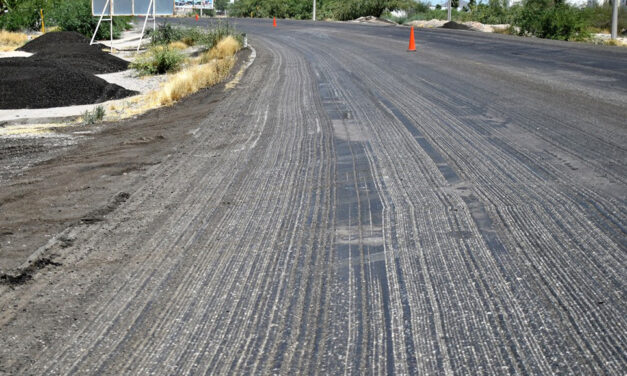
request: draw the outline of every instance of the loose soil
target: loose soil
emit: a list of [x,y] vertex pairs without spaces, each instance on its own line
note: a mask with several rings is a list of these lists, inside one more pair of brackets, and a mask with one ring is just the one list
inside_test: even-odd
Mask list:
[[[8,163],[16,168],[0,173],[0,277],[6,272],[4,283],[13,283],[11,277],[19,278],[23,271],[15,274],[16,269],[32,254],[49,240],[52,234],[57,234],[66,228],[105,220],[106,215],[124,202],[147,169],[159,164],[192,135],[191,131],[209,116],[224,94],[224,84],[199,91],[172,106],[157,109],[133,119],[92,127],[78,126],[59,129],[55,139],[58,143],[57,147],[50,146],[53,139],[44,137],[17,139],[13,138],[0,139],[0,167]],[[237,62],[226,82],[231,79],[250,55],[250,50],[246,49],[237,53]],[[16,167],[31,165],[34,161],[34,165],[27,169]]]
[[42,36],[28,43],[19,50],[34,53],[32,57],[0,59],[0,109],[43,108],[99,103],[113,99],[118,99],[136,94],[136,92],[125,89],[95,76],[95,74],[118,72],[128,69],[128,62],[102,51],[102,47],[98,45],[89,46],[89,40],[79,34],[72,32],[53,32]]

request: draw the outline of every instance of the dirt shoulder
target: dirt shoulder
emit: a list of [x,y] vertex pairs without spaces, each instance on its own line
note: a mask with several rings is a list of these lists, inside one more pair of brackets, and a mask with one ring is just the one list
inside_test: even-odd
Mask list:
[[[133,191],[133,187],[141,181],[145,172],[159,165],[174,150],[193,134],[201,120],[209,117],[216,104],[224,97],[225,87],[245,63],[251,52],[248,48],[237,53],[237,63],[225,83],[200,91],[173,106],[156,109],[136,118],[114,123],[107,123],[97,127],[68,127],[56,130],[54,136],[27,138],[14,138],[0,139],[0,161],[12,168],[1,170],[0,181],[0,275],[5,275],[4,282],[11,282],[5,276],[19,276],[19,268],[32,255],[63,230],[78,224],[101,221],[103,217],[125,201]],[[23,165],[33,165],[24,170]]]

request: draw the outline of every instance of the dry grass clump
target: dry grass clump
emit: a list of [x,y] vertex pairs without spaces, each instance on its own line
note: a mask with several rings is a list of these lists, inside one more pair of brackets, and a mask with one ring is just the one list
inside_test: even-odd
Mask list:
[[226,57],[233,56],[241,48],[241,44],[237,40],[231,36],[227,36],[220,41],[212,49],[189,61],[192,64],[205,64],[209,62],[214,59],[221,59]]
[[611,46],[615,46],[626,47],[627,45],[627,44],[620,40],[616,39],[610,39],[604,42],[604,44]]
[[217,84],[227,76],[234,64],[235,60],[233,56],[218,60],[213,60],[208,63],[193,66],[172,76],[155,95],[153,99],[160,105],[168,105],[198,91],[203,88]]
[[209,57],[214,58],[221,59],[227,57],[232,56],[239,50],[241,46],[239,42],[232,36],[228,36],[219,41],[218,44],[209,51]]
[[231,36],[227,36],[220,41],[217,45],[208,52],[197,58],[188,60],[190,66],[182,71],[175,74],[163,85],[159,91],[153,93],[149,102],[159,105],[169,105],[203,88],[214,85],[222,81],[229,73],[235,62],[234,54],[242,47],[236,39]]
[[28,36],[23,33],[11,32],[3,30],[0,30],[0,51],[4,52],[8,51],[12,51],[20,47],[28,41]]
[[[226,37],[209,52],[195,58],[188,59],[183,70],[176,73],[168,73],[168,80],[157,90],[125,100],[120,106],[112,105],[107,108],[121,118],[127,118],[160,106],[169,105],[204,88],[212,86],[221,82],[228,76],[236,61],[234,54],[241,48],[239,42],[231,37]],[[217,58],[209,58],[210,54]]]
[[169,45],[168,43],[168,48],[176,50],[184,50],[189,47],[188,46],[187,44],[181,41],[177,41],[173,42],[172,41]]

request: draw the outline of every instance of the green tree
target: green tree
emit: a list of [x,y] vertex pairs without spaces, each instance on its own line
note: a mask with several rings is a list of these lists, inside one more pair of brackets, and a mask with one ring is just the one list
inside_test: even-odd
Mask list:
[[40,9],[44,9],[44,14],[47,14],[49,9],[54,9],[55,5],[59,3],[59,0],[0,0],[2,3],[2,7],[4,8],[0,14],[0,29],[6,29],[14,31],[24,29],[38,29],[40,25]]
[[226,10],[229,4],[229,1],[227,0],[215,0],[214,3],[214,5],[215,9],[222,12]]
[[[98,17],[92,17],[91,0],[63,0],[54,6],[48,13],[51,24],[55,24],[65,31],[75,31],[87,37],[91,37],[98,23]],[[113,17],[113,32],[114,38],[118,38],[123,30],[129,27],[129,17]],[[110,31],[108,25],[102,23],[97,35],[97,39],[108,39]]]
[[578,40],[586,38],[588,36],[586,20],[582,11],[577,8],[566,4],[559,0],[527,0],[523,5],[522,9],[516,16],[513,23],[520,28],[520,35],[532,35],[543,38],[566,40]]

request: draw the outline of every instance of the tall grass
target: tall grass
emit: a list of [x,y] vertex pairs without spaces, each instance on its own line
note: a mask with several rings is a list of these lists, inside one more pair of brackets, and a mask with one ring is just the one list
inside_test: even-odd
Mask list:
[[234,54],[241,48],[241,44],[232,36],[228,36],[223,39],[203,57],[195,61],[196,64],[175,74],[164,84],[160,90],[152,95],[152,102],[156,102],[160,105],[169,105],[203,88],[215,85],[223,80],[229,73],[235,62]]
[[232,56],[241,48],[241,44],[234,37],[229,35],[224,38],[213,48],[209,52],[209,58],[221,59]]
[[205,64],[196,65],[182,71],[172,76],[155,95],[155,99],[159,105],[169,105],[203,88],[215,85],[221,81],[227,76],[234,64],[234,57],[230,57],[218,60],[213,60]]
[[209,30],[197,27],[192,28],[188,27],[174,26],[167,23],[159,26],[157,30],[149,33],[151,37],[151,43],[154,45],[167,45],[176,42],[180,42],[184,43],[188,46],[200,45],[208,49],[212,48],[220,41],[229,35],[232,36],[241,42],[242,35],[236,31],[234,27],[229,22],[221,22],[214,28]]

